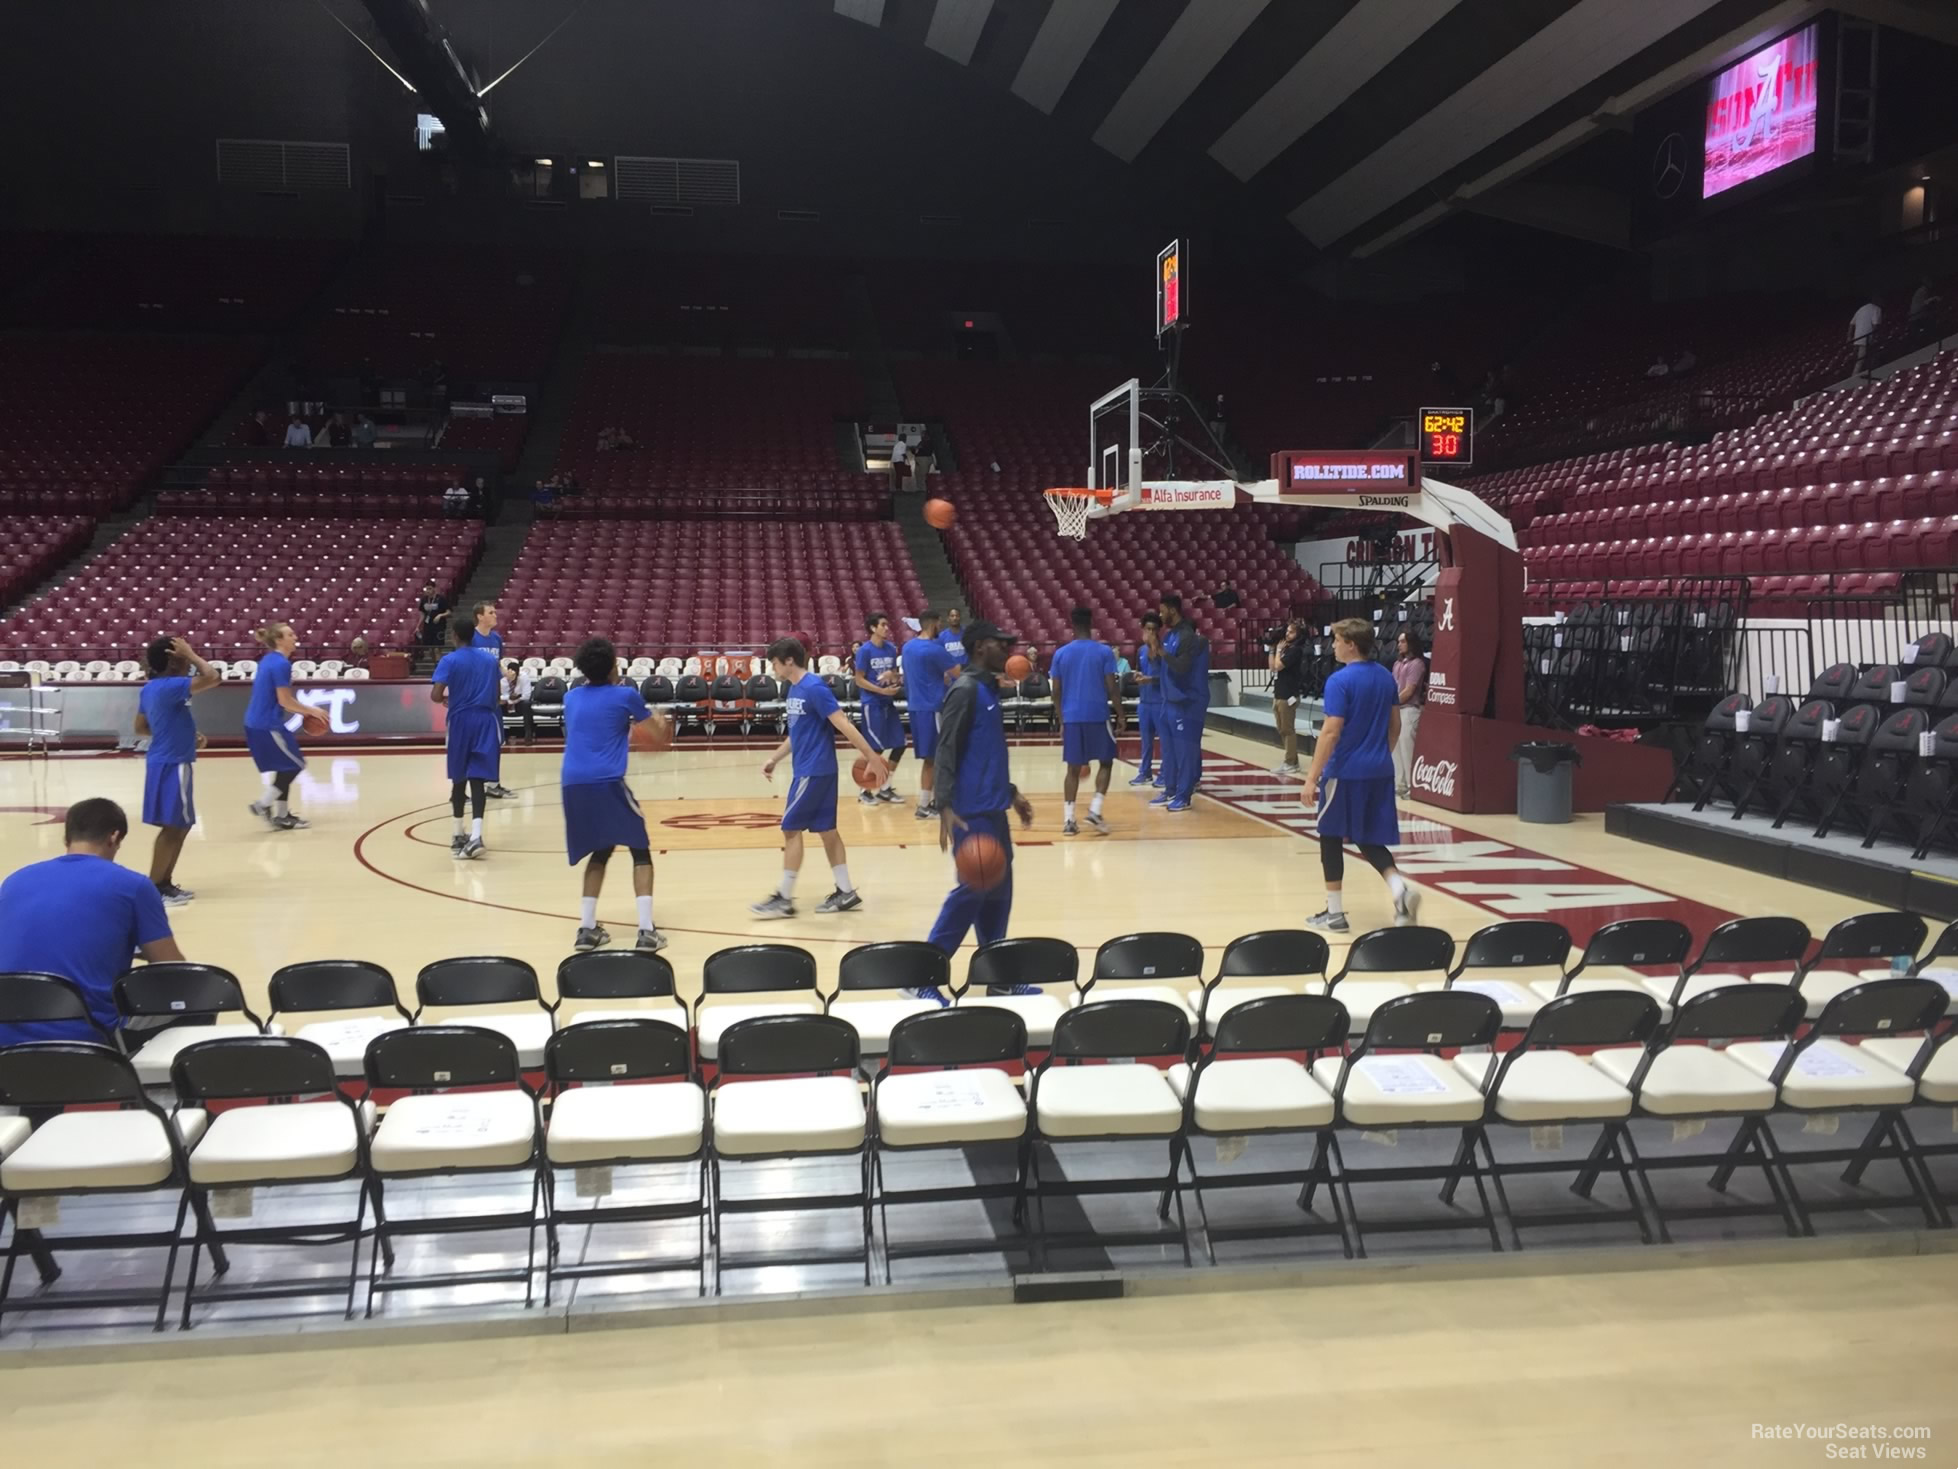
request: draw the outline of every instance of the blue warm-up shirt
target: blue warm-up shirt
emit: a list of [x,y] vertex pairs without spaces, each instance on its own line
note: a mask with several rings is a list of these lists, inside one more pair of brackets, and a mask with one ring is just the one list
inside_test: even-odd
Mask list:
[[[561,770],[562,786],[622,780],[627,771],[630,726],[649,717],[652,712],[637,688],[630,684],[585,684],[568,690],[564,699],[565,748]],[[485,666],[493,669],[493,661],[472,650],[469,656],[478,657]]]

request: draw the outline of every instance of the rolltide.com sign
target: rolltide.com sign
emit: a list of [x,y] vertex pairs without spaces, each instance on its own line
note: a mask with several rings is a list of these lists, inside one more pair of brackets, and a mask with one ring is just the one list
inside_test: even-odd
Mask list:
[[1276,481],[1280,499],[1338,497],[1360,506],[1379,505],[1385,508],[1406,508],[1407,499],[1419,490],[1420,472],[1417,456],[1407,451],[1361,450],[1300,450],[1279,452],[1272,456],[1272,477]]

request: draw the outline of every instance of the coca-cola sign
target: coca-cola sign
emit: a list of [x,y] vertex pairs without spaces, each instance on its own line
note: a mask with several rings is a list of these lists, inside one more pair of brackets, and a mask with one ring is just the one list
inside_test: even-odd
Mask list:
[[1410,784],[1413,789],[1422,790],[1438,796],[1454,797],[1459,763],[1452,760],[1429,760],[1416,756],[1410,771]]

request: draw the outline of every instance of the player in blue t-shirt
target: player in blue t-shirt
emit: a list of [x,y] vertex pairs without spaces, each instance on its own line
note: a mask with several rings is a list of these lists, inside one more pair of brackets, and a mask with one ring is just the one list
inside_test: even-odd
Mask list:
[[892,637],[889,619],[883,612],[872,612],[864,618],[870,639],[858,645],[853,658],[853,682],[859,694],[863,732],[870,747],[888,758],[888,769],[883,783],[875,791],[865,790],[859,793],[860,804],[869,805],[879,801],[893,804],[903,798],[889,783],[906,746],[903,724],[896,710],[896,693],[902,679],[898,667],[898,649]]
[[[496,629],[499,619],[496,603],[487,601],[475,604],[473,611],[473,632],[468,645],[478,649],[486,650],[499,670],[503,665],[505,641]],[[516,793],[503,786],[498,779],[492,777],[485,789],[485,794],[492,798],[514,798]],[[500,716],[496,722],[496,733],[500,744],[502,733]]]
[[243,725],[247,744],[259,772],[267,777],[271,790],[249,806],[252,813],[262,817],[276,830],[306,829],[310,824],[290,810],[289,792],[296,775],[307,767],[289,720],[308,711],[293,693],[291,656],[297,645],[296,635],[290,624],[275,621],[258,630],[255,636],[265,650],[258,662]]
[[1062,727],[1064,764],[1063,835],[1076,835],[1075,806],[1080,776],[1090,762],[1098,764],[1096,784],[1086,820],[1100,835],[1109,833],[1102,811],[1117,751],[1115,734],[1123,725],[1119,678],[1113,649],[1093,637],[1092,611],[1079,605],[1071,611],[1072,640],[1055,651],[1047,674]]
[[967,661],[967,653],[963,638],[962,615],[958,607],[948,607],[945,612],[943,623],[936,636],[953,658],[955,669],[962,667]]
[[844,843],[836,829],[838,774],[834,735],[840,733],[861,753],[880,782],[888,782],[890,772],[882,756],[842,712],[837,699],[820,677],[808,673],[808,652],[797,638],[781,637],[767,651],[773,677],[785,686],[786,737],[763,765],[763,775],[769,779],[785,755],[791,758],[791,784],[781,821],[784,838],[783,871],[778,889],[749,909],[758,917],[770,919],[795,917],[794,890],[803,858],[805,831],[818,834],[832,868],[835,889],[816,908],[817,913],[847,912],[861,906],[862,899],[851,882]]
[[1209,703],[1209,642],[1184,615],[1180,595],[1166,594],[1158,604],[1162,627],[1150,649],[1161,665],[1164,687],[1164,728],[1162,732],[1164,791],[1149,802],[1172,812],[1188,811],[1201,775],[1203,729]]
[[[484,856],[483,823],[488,785],[493,785],[499,775],[501,742],[501,669],[492,655],[471,640],[480,635],[470,621],[458,615],[450,621],[453,648],[440,659],[431,677],[433,702],[446,707],[445,736],[447,772],[451,783],[450,799],[453,821],[451,853],[457,859],[474,860]],[[471,824],[465,834],[464,818],[465,797],[471,806]]]
[[176,906],[190,902],[195,895],[174,882],[175,867],[191,828],[196,824],[192,774],[198,748],[204,743],[191,708],[191,698],[220,684],[220,675],[181,638],[158,638],[145,649],[150,676],[140,695],[134,732],[149,739],[145,757],[145,784],[142,821],[158,828],[149,875],[165,905]]
[[1159,653],[1152,645],[1152,639],[1160,638],[1161,616],[1154,610],[1144,613],[1141,622],[1141,639],[1137,648],[1135,662],[1139,694],[1137,715],[1139,740],[1138,775],[1128,783],[1132,786],[1152,785],[1160,787],[1166,784],[1163,773],[1153,772],[1163,720],[1163,672]]
[[1351,929],[1343,907],[1344,842],[1356,844],[1364,858],[1385,880],[1393,896],[1396,926],[1415,923],[1420,895],[1398,872],[1390,847],[1401,840],[1394,797],[1392,752],[1400,726],[1399,687],[1391,671],[1374,660],[1374,628],[1368,620],[1353,618],[1333,624],[1334,652],[1342,667],[1327,680],[1323,697],[1325,717],[1300,796],[1305,810],[1320,806],[1317,824],[1327,895],[1326,908],[1306,921],[1311,926],[1343,934]]
[[633,684],[614,682],[619,662],[611,641],[595,636],[581,645],[572,661],[588,682],[569,689],[564,697],[564,751],[561,772],[561,789],[569,863],[587,859],[581,890],[580,926],[574,947],[588,951],[609,942],[609,933],[598,923],[596,907],[614,848],[625,845],[631,853],[638,922],[637,949],[654,953],[668,944],[653,918],[653,861],[644,816],[625,779],[634,724],[657,717]]
[[938,716],[952,675],[962,660],[963,651],[956,657],[942,640],[936,610],[927,609],[919,614],[919,635],[902,644],[899,659],[911,726],[911,742],[919,760],[919,793],[916,818],[923,821],[937,814],[934,787]]

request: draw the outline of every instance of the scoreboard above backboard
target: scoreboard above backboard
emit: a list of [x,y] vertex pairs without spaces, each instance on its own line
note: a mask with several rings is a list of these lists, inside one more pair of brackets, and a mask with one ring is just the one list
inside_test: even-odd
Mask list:
[[1156,334],[1159,338],[1186,325],[1187,309],[1186,256],[1188,242],[1178,239],[1162,249],[1157,256],[1155,302]]
[[1473,435],[1474,413],[1472,408],[1421,408],[1417,421],[1417,456],[1425,464],[1469,466],[1473,463]]

